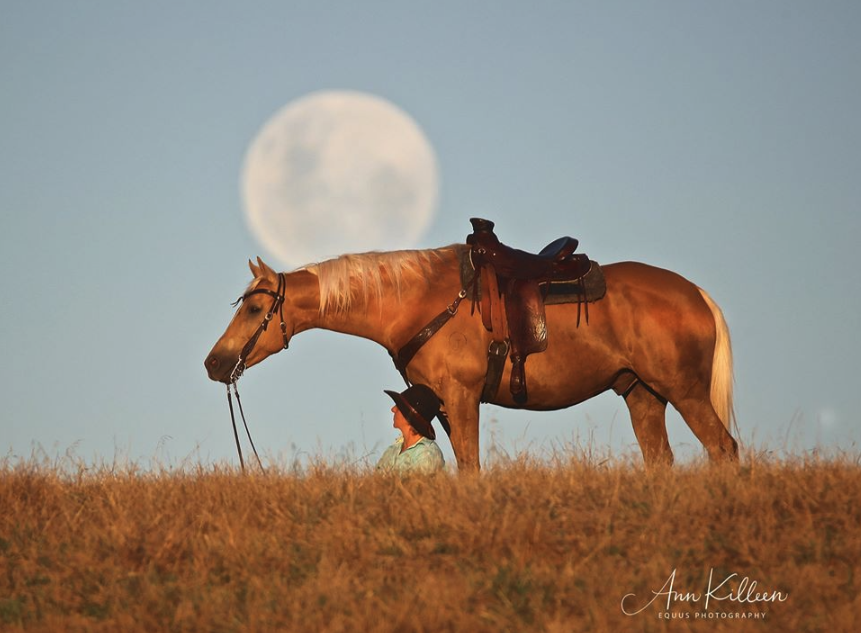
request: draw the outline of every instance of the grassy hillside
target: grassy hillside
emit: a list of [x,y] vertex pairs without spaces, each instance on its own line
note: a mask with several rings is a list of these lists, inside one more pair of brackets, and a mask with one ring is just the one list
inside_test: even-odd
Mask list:
[[620,631],[697,630],[854,631],[861,608],[861,472],[858,457],[814,458],[778,461],[749,456],[740,469],[690,465],[648,474],[627,462],[598,464],[582,454],[540,463],[520,460],[486,470],[479,476],[391,477],[353,468],[317,464],[300,473],[290,470],[246,477],[228,468],[203,466],[147,474],[131,468],[69,469],[31,462],[0,464],[0,631]]

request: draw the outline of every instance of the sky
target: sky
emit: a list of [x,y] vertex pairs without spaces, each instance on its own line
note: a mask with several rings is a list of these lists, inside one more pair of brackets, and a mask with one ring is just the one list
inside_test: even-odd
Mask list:
[[[440,186],[436,215],[415,247],[432,248],[464,240],[473,215],[493,219],[504,243],[534,251],[563,234],[579,238],[582,250],[601,263],[632,259],[675,270],[709,291],[727,316],[735,352],[736,406],[742,444],[759,452],[856,451],[861,435],[856,407],[861,289],[856,255],[861,223],[861,5],[852,1],[460,2],[30,2],[2,0],[0,27],[0,343],[3,402],[0,412],[0,454],[13,458],[72,456],[87,463],[135,462],[141,465],[237,462],[223,386],[209,381],[201,363],[232,317],[231,303],[250,281],[246,261],[265,253],[244,221],[239,176],[248,146],[265,121],[287,103],[319,90],[361,90],[394,103],[419,124],[437,154]],[[403,386],[384,349],[365,340],[314,330],[295,337],[290,349],[249,370],[239,384],[255,443],[268,460],[286,463],[318,456],[371,464],[394,438],[386,390]],[[637,450],[625,403],[611,392],[563,412],[533,413],[482,405],[482,453],[486,462],[524,452],[537,455],[584,445],[617,455]],[[667,423],[676,456],[700,456],[702,448],[675,412]],[[445,456],[454,461],[447,439],[440,440]]]

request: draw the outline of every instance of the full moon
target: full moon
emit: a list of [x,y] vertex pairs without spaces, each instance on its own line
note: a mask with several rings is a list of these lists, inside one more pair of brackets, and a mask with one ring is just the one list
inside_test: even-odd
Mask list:
[[246,216],[253,235],[269,253],[286,265],[298,266],[349,253],[413,247],[426,230],[436,210],[438,194],[438,174],[436,156],[424,133],[412,118],[391,103],[373,95],[347,91],[329,91],[310,94],[286,105],[265,123],[247,150],[241,180]]

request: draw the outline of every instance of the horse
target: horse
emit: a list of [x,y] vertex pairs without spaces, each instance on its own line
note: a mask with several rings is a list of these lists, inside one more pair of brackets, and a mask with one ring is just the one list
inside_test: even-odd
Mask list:
[[[665,423],[666,405],[671,403],[707,451],[710,461],[738,462],[738,444],[731,434],[734,428],[732,351],[728,327],[720,308],[705,291],[675,272],[636,262],[602,264],[606,285],[605,297],[589,305],[588,323],[580,323],[579,304],[562,304],[546,306],[547,348],[528,359],[529,399],[519,404],[504,387],[488,400],[502,407],[535,410],[558,410],[576,405],[611,389],[625,399],[646,468],[674,463]],[[279,274],[259,258],[248,263],[253,278],[225,332],[203,361],[210,379],[230,385],[245,369],[288,347],[292,337],[314,327],[365,338],[382,345],[393,356],[448,305],[449,319],[417,351],[403,372],[409,383],[429,385],[440,398],[451,428],[446,428],[460,471],[479,471],[479,412],[488,366],[488,348],[492,339],[476,309],[458,305],[464,296],[461,268],[469,247],[463,243],[440,248],[352,254]],[[511,361],[505,362],[502,384],[510,379]],[[280,317],[280,328],[267,326],[274,316]]]

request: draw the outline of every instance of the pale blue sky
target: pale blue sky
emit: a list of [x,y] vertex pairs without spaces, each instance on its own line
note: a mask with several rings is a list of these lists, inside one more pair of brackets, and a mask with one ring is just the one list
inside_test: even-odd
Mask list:
[[[266,119],[289,101],[319,89],[358,89],[394,102],[420,124],[437,152],[442,186],[438,214],[419,248],[463,240],[472,215],[493,218],[504,241],[532,250],[563,234],[577,236],[583,250],[602,263],[631,258],[678,271],[709,291],[723,308],[732,331],[736,362],[737,409],[743,440],[775,449],[852,448],[861,439],[856,403],[861,285],[856,252],[861,228],[861,6],[856,2],[137,2],[3,2],[0,23],[0,293],[0,379],[5,397],[0,414],[0,452],[27,456],[36,445],[55,455],[72,448],[85,459],[235,460],[223,387],[207,380],[201,361],[232,316],[229,304],[248,283],[247,258],[265,254],[244,225],[238,176],[247,146]],[[290,350],[247,372],[241,390],[257,445],[274,455],[355,453],[375,458],[393,437],[386,389],[402,384],[383,349],[364,341],[322,331],[297,336]],[[563,445],[577,437],[623,452],[635,441],[620,398],[607,395],[565,412],[542,414],[483,407],[485,448],[492,431],[507,450]],[[698,454],[699,445],[677,416],[670,418],[670,434],[676,452]]]

